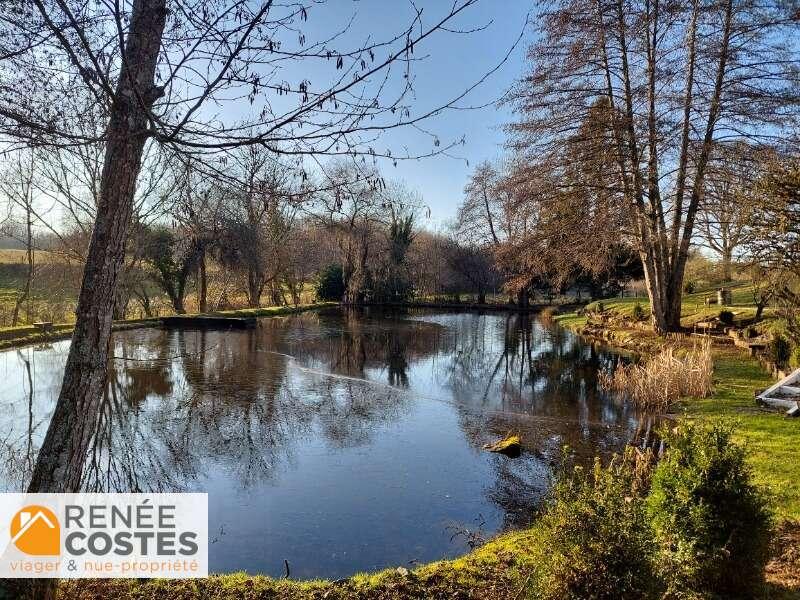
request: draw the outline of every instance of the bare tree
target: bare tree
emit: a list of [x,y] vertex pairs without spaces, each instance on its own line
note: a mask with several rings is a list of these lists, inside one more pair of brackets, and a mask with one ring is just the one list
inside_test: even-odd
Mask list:
[[[300,189],[298,171],[288,166],[274,154],[262,148],[246,147],[237,153],[235,171],[238,182],[223,189],[228,198],[222,216],[224,222],[219,251],[224,264],[244,271],[247,279],[246,288],[248,304],[251,308],[259,307],[266,286],[270,285],[274,290],[279,287],[281,271],[281,250],[289,237],[299,204],[305,199],[305,195]],[[279,300],[273,292],[272,302]]]
[[503,185],[503,173],[494,165],[486,161],[476,166],[464,190],[464,199],[459,208],[456,220],[458,235],[464,241],[469,240],[472,244],[497,246],[510,235],[507,211],[510,197],[508,188]]
[[491,247],[460,243],[455,236],[448,239],[443,249],[444,255],[452,274],[447,286],[451,293],[473,293],[477,295],[477,304],[486,304],[486,294],[497,289],[501,283],[500,274],[495,266]]
[[732,144],[717,144],[714,154],[709,163],[700,209],[698,213],[698,222],[703,243],[720,256],[723,281],[732,280],[732,264],[736,253],[746,242],[756,200],[753,197],[762,162],[759,158],[759,149],[745,142],[737,142]]
[[563,150],[594,111],[598,126],[591,128],[598,152],[603,154],[614,180],[607,193],[621,197],[627,224],[624,234],[635,244],[643,263],[655,330],[662,333],[680,328],[682,285],[689,249],[693,241],[710,159],[720,139],[745,138],[773,143],[779,139],[781,128],[796,121],[798,110],[797,78],[798,40],[795,8],[782,2],[755,3],[748,0],[734,0],[664,3],[657,0],[554,0],[546,3],[540,21],[541,39],[530,50],[531,71],[511,93],[521,119],[510,128],[515,137],[513,145],[524,160],[547,172],[558,173],[572,160],[598,161],[597,154],[575,156]]
[[377,234],[383,227],[387,216],[388,200],[384,193],[386,183],[375,168],[364,169],[338,162],[325,171],[325,188],[320,185],[315,197],[315,209],[312,214],[334,234],[339,251],[345,288],[344,303],[358,305],[365,301],[368,279],[368,262],[377,242]]
[[308,282],[312,282],[317,274],[330,263],[331,257],[335,252],[336,246],[324,228],[315,225],[309,220],[305,219],[297,222],[285,242],[280,248],[280,259],[281,279],[288,290],[292,302],[295,306],[301,304],[304,287]]
[[795,345],[800,345],[800,161],[796,154],[792,157],[776,157],[767,165],[765,174],[758,182],[747,247],[748,257],[754,266],[754,284],[759,318],[764,306],[769,302],[776,302],[787,324],[787,331]]
[[529,288],[535,283],[548,291],[567,285],[570,281],[583,276],[593,277],[610,271],[616,262],[618,248],[630,239],[625,233],[627,218],[623,198],[613,190],[615,180],[613,159],[604,149],[612,141],[604,134],[606,103],[602,100],[589,111],[585,120],[559,149],[558,162],[551,165],[518,161],[504,178],[502,185],[509,190],[506,211],[513,226],[506,241],[497,251],[498,260],[510,277],[508,288],[519,290]]

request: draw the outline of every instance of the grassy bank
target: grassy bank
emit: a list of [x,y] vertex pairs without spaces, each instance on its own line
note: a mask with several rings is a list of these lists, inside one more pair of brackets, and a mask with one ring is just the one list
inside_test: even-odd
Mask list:
[[758,407],[754,400],[754,391],[763,389],[775,382],[758,362],[731,348],[716,350],[715,359],[715,391],[711,398],[686,401],[684,408],[687,416],[717,418],[738,422],[737,432],[746,443],[750,452],[750,460],[757,481],[768,489],[773,497],[776,514],[779,518],[800,521],[800,462],[797,457],[800,443],[800,421],[784,417],[782,412],[771,411]]
[[[53,324],[52,332],[44,333],[39,329],[33,326],[28,326],[0,328],[0,350],[34,344],[46,343],[71,337],[74,326],[72,323]],[[270,317],[287,315],[330,306],[335,306],[337,303],[323,302],[322,303],[306,304],[295,306],[277,306],[249,309],[243,309],[182,315],[188,317],[228,316],[233,317]],[[143,319],[134,319],[115,321],[113,327],[114,331],[140,328],[155,327],[161,325],[161,316]]]
[[[737,433],[750,449],[750,461],[757,481],[768,489],[773,496],[776,515],[781,519],[800,521],[800,463],[797,459],[798,443],[800,439],[800,421],[785,418],[782,412],[770,411],[757,406],[753,394],[775,382],[758,361],[736,347],[715,345],[713,349],[714,357],[714,394],[708,399],[686,399],[678,409],[688,418],[706,417],[716,418],[737,423]],[[608,332],[610,345],[618,345],[624,349],[656,349],[666,341],[642,329],[617,328]],[[587,318],[582,314],[568,313],[554,317],[563,326],[579,331],[587,324]],[[603,301],[604,310],[630,314],[637,300],[628,298]],[[684,304],[682,323],[688,327],[693,320],[701,318],[693,304]],[[739,304],[739,315],[748,315],[754,308]],[[700,311],[704,315],[709,311],[704,309]]]
[[450,599],[481,598],[485,600],[506,600],[529,598],[529,579],[536,561],[543,551],[535,528],[530,530],[503,535],[462,558],[428,564],[411,571],[399,568],[371,574],[360,574],[341,581],[296,581],[249,575],[245,573],[217,576],[199,580],[101,580],[63,581],[60,588],[59,600],[154,600],[161,597],[176,600],[253,600],[257,599],[308,600],[314,599],[341,600],[349,599],[378,600],[446,598]]

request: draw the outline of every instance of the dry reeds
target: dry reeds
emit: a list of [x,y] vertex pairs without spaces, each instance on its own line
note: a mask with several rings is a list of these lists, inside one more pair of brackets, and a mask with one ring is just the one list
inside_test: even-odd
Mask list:
[[672,346],[666,348],[643,364],[618,365],[612,373],[601,372],[599,379],[601,388],[623,394],[639,408],[647,411],[664,412],[674,403],[683,397],[706,397],[711,394],[713,381],[713,364],[710,339],[696,346],[680,357]]
[[559,307],[550,305],[543,308],[539,313],[539,317],[541,321],[545,323],[549,323],[553,322],[554,317],[560,313]]

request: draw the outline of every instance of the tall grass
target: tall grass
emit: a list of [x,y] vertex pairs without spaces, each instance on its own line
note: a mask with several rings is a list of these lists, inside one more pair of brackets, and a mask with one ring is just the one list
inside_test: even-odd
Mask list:
[[713,364],[710,340],[706,340],[682,355],[678,354],[673,347],[668,347],[642,364],[619,365],[612,373],[601,372],[599,379],[601,388],[623,394],[640,409],[650,412],[664,412],[682,397],[706,397],[711,394],[713,385]]

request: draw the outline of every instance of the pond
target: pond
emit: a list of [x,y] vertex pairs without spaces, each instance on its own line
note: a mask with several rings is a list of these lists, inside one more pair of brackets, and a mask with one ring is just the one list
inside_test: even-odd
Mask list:
[[[596,372],[619,358],[531,315],[424,311],[400,313],[327,309],[284,318],[262,319],[255,329],[230,331],[143,329],[117,333],[103,415],[86,461],[84,487],[88,491],[203,491],[209,493],[210,570],[282,575],[286,559],[294,578],[342,578],[359,571],[406,565],[459,555],[495,532],[529,524],[567,444],[578,461],[606,456],[638,438],[640,421],[625,403],[597,391]],[[58,393],[69,341],[0,352],[0,491],[23,491]],[[520,457],[514,459],[481,450],[483,444],[518,431],[525,447]]]

